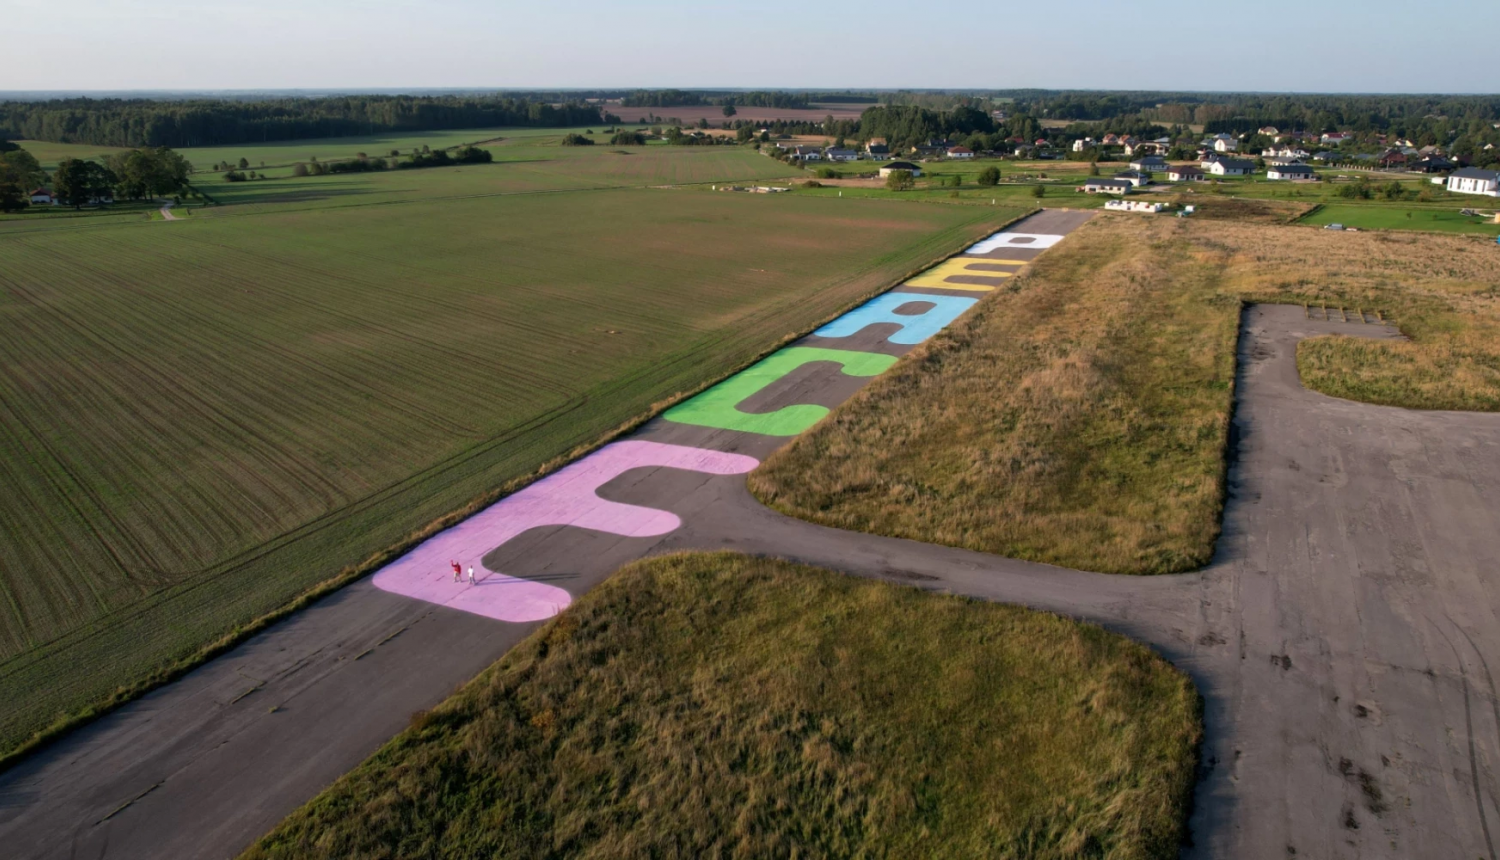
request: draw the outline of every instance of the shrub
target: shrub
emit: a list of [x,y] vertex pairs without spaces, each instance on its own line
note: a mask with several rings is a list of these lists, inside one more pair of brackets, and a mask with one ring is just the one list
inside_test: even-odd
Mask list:
[[223,180],[230,182],[241,182],[247,179],[246,175],[236,170],[231,170],[223,174]]
[[982,186],[996,186],[1000,179],[1000,172],[998,168],[994,166],[987,167],[978,174],[977,183]]
[[620,131],[613,136],[610,141],[610,145],[621,146],[640,146],[645,144],[645,137],[640,131]]
[[306,164],[300,162],[295,164],[292,171],[292,175],[296,177],[303,177],[307,176],[309,172]]
[[1045,198],[1046,190],[1045,186],[1037,185],[1033,187],[1031,194],[1035,198]]
[[834,168],[825,166],[818,169],[816,174],[819,178],[832,179],[838,178],[839,174]]
[[581,134],[573,133],[566,134],[561,142],[561,146],[589,146],[594,145],[594,140]]
[[893,191],[900,191],[911,190],[915,185],[912,172],[908,170],[893,170],[887,175],[886,182],[886,189]]

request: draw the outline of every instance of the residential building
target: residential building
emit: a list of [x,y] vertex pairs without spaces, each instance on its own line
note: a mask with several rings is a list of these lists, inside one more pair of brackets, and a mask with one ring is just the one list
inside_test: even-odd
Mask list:
[[873,159],[882,159],[889,156],[890,152],[889,147],[882,143],[877,143],[871,142],[866,145],[865,150],[868,155]]
[[1211,146],[1214,151],[1220,153],[1224,153],[1237,151],[1239,143],[1234,137],[1228,134],[1222,133],[1214,136],[1211,140]]
[[1123,180],[1131,183],[1132,187],[1139,187],[1150,183],[1152,174],[1134,170],[1116,174],[1113,178],[1119,180]]
[[1454,169],[1456,165],[1448,159],[1442,156],[1431,156],[1407,163],[1408,170],[1424,173],[1438,173]]
[[1092,137],[1085,137],[1074,141],[1072,145],[1072,151],[1076,153],[1082,152],[1096,143]]
[[1270,166],[1267,171],[1267,180],[1314,180],[1318,178],[1312,167],[1301,164]]
[[54,203],[54,198],[50,191],[43,188],[38,188],[30,192],[30,203],[33,205],[50,205]]
[[1278,127],[1270,126],[1258,128],[1258,134],[1274,138],[1280,133]]
[[1215,163],[1223,159],[1223,156],[1217,154],[1210,151],[1201,155],[1199,164],[1200,168],[1207,170]]
[[1349,132],[1335,132],[1321,134],[1320,141],[1327,145],[1337,146],[1347,140],[1352,139],[1353,134]]
[[860,154],[856,151],[851,149],[837,148],[830,148],[824,152],[825,160],[845,162],[858,160]]
[[1083,193],[1101,193],[1123,195],[1128,194],[1134,186],[1131,182],[1120,179],[1089,178],[1079,189]]
[[948,149],[946,153],[947,158],[954,159],[970,159],[974,158],[975,154],[972,150],[964,146],[953,146]]
[[1201,168],[1190,166],[1178,166],[1169,168],[1167,171],[1168,180],[1174,182],[1197,181],[1202,181],[1205,174]]
[[1470,167],[1456,170],[1448,177],[1447,190],[1451,192],[1500,197],[1500,171],[1479,169]]
[[1241,176],[1253,174],[1254,169],[1254,163],[1248,160],[1223,158],[1215,161],[1207,168],[1208,172],[1218,176]]
[[918,165],[909,162],[901,161],[895,161],[882,166],[879,171],[880,177],[884,178],[889,176],[893,172],[899,170],[905,170],[910,172],[914,178],[921,176],[921,170]]
[[1129,163],[1129,167],[1133,170],[1148,173],[1164,172],[1168,167],[1168,163],[1165,159],[1155,155],[1150,155],[1133,160]]
[[818,148],[809,146],[797,146],[793,148],[793,155],[798,159],[804,161],[817,161],[822,160],[822,153]]

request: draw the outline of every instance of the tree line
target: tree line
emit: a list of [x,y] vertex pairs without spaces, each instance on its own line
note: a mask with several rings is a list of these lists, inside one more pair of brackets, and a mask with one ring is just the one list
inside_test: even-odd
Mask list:
[[554,104],[515,98],[436,96],[342,96],[323,98],[290,98],[253,101],[210,99],[163,101],[140,99],[63,99],[39,102],[0,102],[0,137],[124,147],[187,147],[433,130],[508,126],[559,127],[594,124],[601,119],[598,107],[579,103]]

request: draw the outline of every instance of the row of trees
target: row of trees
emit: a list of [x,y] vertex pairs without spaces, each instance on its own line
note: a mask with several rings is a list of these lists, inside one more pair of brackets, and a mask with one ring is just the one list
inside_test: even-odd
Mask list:
[[[90,160],[64,159],[50,178],[54,194],[64,202],[77,207],[97,200],[119,197],[138,199],[178,194],[187,187],[191,166],[181,155],[165,147],[112,154],[101,163]],[[30,153],[14,144],[0,141],[0,211],[15,211],[29,205],[29,191],[48,182],[49,177]]]
[[447,129],[509,126],[562,127],[593,124],[600,120],[598,107],[578,103],[550,104],[546,102],[497,97],[413,96],[347,96],[256,101],[205,100],[161,101],[138,99],[63,99],[40,102],[0,102],[0,137],[128,147],[185,147]]

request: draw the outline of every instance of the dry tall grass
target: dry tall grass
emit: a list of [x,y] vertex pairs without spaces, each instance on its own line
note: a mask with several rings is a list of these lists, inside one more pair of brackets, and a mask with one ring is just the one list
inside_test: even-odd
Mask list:
[[784,512],[838,527],[895,535],[1075,567],[1121,573],[1156,573],[1193,568],[1207,561],[1217,529],[1222,492],[1222,448],[1228,427],[1238,302],[1214,290],[1216,268],[1152,234],[1147,221],[1105,218],[1089,223],[1004,292],[993,294],[946,333],[939,335],[752,474],[751,488],[763,501]]
[[1094,219],[947,332],[933,339],[750,475],[756,496],[781,512],[822,523],[1104,572],[1161,573],[1193,569],[1209,561],[1218,530],[1238,313],[1241,301],[1303,302],[1377,311],[1400,324],[1412,341],[1375,343],[1346,337],[1305,341],[1298,356],[1306,384],[1333,395],[1421,408],[1500,409],[1500,257],[1493,246],[1462,236],[1347,233],[1222,221],[1108,216]]
[[1201,729],[1198,697],[1186,677],[1144,647],[1092,626],[1014,607],[934,595],[783,562],[726,554],[674,555],[635,563],[606,582],[297,813],[245,854],[249,858],[504,858],[1030,857],[1176,857]]

